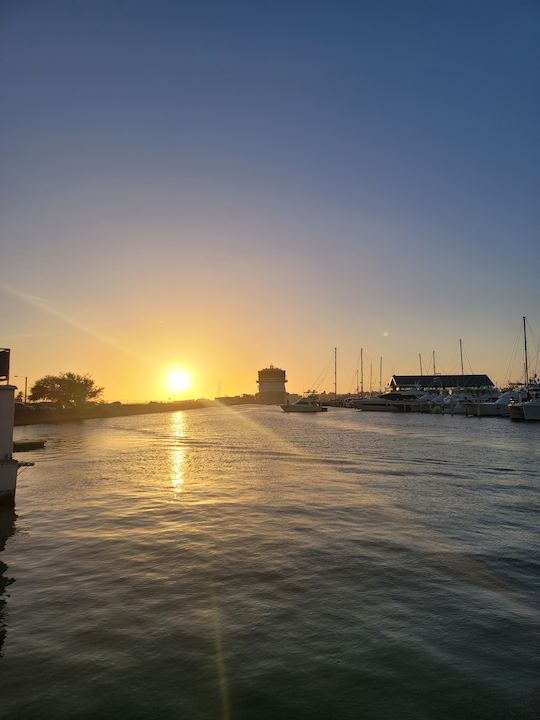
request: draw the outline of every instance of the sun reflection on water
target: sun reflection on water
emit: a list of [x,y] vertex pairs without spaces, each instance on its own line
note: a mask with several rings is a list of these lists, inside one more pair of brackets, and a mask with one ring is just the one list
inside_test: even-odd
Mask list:
[[185,414],[180,411],[171,416],[171,442],[169,459],[170,463],[171,484],[175,497],[184,491],[186,455],[186,449],[179,444],[182,438],[186,437]]

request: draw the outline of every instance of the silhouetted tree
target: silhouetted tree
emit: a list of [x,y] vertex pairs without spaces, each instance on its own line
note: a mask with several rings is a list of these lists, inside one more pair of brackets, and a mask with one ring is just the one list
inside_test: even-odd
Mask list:
[[96,386],[94,380],[88,375],[82,375],[71,372],[65,372],[58,375],[47,375],[37,381],[31,388],[30,401],[47,400],[53,402],[60,408],[79,407],[96,398],[103,392],[103,388]]

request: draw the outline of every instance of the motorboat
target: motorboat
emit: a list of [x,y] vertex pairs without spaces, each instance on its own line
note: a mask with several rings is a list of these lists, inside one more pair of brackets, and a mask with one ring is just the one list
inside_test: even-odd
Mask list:
[[322,412],[327,412],[327,407],[323,406],[316,396],[300,397],[298,400],[292,403],[287,402],[287,403],[280,406],[284,412],[311,413]]
[[510,418],[517,421],[530,420],[540,420],[540,383],[536,375],[530,379],[526,387],[526,390],[519,393],[519,397],[509,403],[508,407]]
[[417,404],[419,399],[425,396],[425,391],[396,390],[386,392],[381,394],[360,399],[356,401],[354,407],[362,411],[404,412],[410,412],[412,408]]
[[533,420],[540,421],[540,398],[536,398],[523,403],[523,410],[524,420]]
[[518,402],[510,402],[508,407],[509,413],[511,420],[518,421],[524,421],[523,404],[525,404],[521,401]]
[[510,413],[509,407],[510,403],[519,403],[526,399],[526,393],[521,391],[509,390],[500,394],[498,398],[485,401],[471,402],[466,406],[466,414],[479,417],[508,417]]
[[483,389],[479,392],[467,392],[455,391],[446,397],[443,403],[443,413],[470,415],[474,413],[474,408],[481,404],[488,404],[497,401],[499,397],[499,393],[489,389]]
[[511,402],[508,407],[511,420],[524,421],[535,420],[540,422],[540,397],[537,397],[518,402]]

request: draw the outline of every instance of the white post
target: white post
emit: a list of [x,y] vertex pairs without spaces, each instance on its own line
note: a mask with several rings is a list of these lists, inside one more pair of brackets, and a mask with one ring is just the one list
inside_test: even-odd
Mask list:
[[15,386],[9,385],[0,385],[0,505],[4,505],[13,506],[15,501],[16,481],[19,463],[12,458],[13,446],[14,404],[14,398]]

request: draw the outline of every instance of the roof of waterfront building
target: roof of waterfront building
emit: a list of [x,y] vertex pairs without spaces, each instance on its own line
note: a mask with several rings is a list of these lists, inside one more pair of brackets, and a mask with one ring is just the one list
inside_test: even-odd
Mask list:
[[270,365],[268,368],[264,368],[258,371],[259,378],[263,377],[267,378],[271,377],[283,379],[285,378],[285,370]]
[[493,383],[487,375],[483,374],[459,375],[446,375],[438,374],[436,375],[393,375],[390,382],[391,387],[428,389],[429,388],[470,388],[493,387]]

